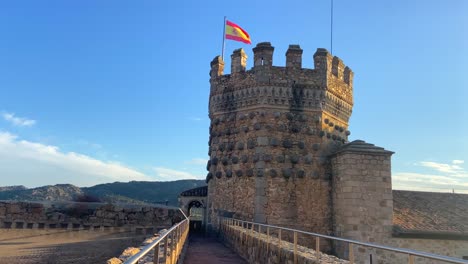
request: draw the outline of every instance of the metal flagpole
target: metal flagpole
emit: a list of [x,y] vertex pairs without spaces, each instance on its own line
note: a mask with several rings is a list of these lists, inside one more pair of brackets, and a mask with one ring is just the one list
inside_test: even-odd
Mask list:
[[225,43],[225,37],[226,21],[226,16],[224,16],[223,30],[223,34],[222,49],[222,59],[224,63],[224,59]]
[[333,54],[333,0],[331,0],[331,29],[330,27],[331,31],[330,39],[331,49],[331,54]]

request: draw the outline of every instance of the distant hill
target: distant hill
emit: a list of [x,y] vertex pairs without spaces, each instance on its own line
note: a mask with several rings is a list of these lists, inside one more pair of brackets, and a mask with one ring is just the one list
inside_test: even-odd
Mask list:
[[204,186],[205,180],[177,180],[179,181],[161,182],[138,181],[126,182],[117,182],[97,185],[90,187],[85,187],[81,188],[73,185],[67,184],[50,185],[46,186],[28,189],[23,186],[16,186],[0,187],[0,200],[56,201],[94,201],[113,202],[136,203],[164,203],[167,201],[169,205],[178,206],[177,196],[182,192],[188,189]]
[[73,185],[67,184],[52,185],[28,189],[26,188],[14,188],[0,192],[0,200],[27,200],[50,201],[69,201],[73,200],[77,197],[84,194],[80,188]]
[[17,185],[19,186],[8,186],[0,187],[0,192],[7,191],[23,190],[27,189],[26,187],[22,185]]
[[161,203],[168,201],[170,205],[176,206],[178,203],[177,198],[179,194],[185,190],[206,185],[205,180],[178,180],[180,181],[160,182],[136,181],[125,183],[117,182],[105,184],[102,184],[87,188],[82,188],[88,195],[105,198],[117,195],[139,201],[154,203]]

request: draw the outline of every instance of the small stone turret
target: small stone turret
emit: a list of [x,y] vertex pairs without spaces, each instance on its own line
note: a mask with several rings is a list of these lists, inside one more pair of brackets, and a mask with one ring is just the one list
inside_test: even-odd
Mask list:
[[214,78],[220,76],[224,74],[224,62],[221,57],[222,56],[218,56],[214,58],[210,64],[211,65],[210,76],[212,78]]
[[242,48],[240,49],[235,50],[231,56],[231,74],[234,74],[239,72],[243,72],[246,70],[247,60],[247,56],[244,50]]
[[302,67],[302,55],[303,51],[300,47],[299,45],[289,45],[289,47],[286,53],[286,67],[288,68],[301,69]]
[[261,42],[263,43],[258,43],[256,47],[253,49],[254,55],[254,67],[259,66],[272,66],[273,64],[273,55],[274,47],[270,45],[272,44],[269,42]]

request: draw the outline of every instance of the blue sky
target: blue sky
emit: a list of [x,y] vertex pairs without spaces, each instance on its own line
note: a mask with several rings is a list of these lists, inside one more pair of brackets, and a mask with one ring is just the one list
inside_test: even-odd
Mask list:
[[[274,65],[284,65],[284,55],[289,44],[300,44],[304,50],[303,67],[313,68],[313,54],[318,47],[330,48],[330,0],[297,1],[42,1],[2,1],[0,10],[0,185],[20,184],[31,187],[47,184],[70,183],[85,186],[103,182],[138,180],[170,180],[184,178],[204,178],[208,146],[208,126],[209,63],[221,50],[223,16],[242,26],[251,36],[253,44],[268,40],[275,46]],[[354,72],[354,111],[350,122],[351,140],[362,139],[396,152],[392,159],[394,187],[402,189],[445,191],[453,189],[468,192],[468,108],[467,104],[468,40],[468,2],[462,0],[442,1],[353,1],[335,0],[333,54],[339,56]],[[228,40],[226,48],[228,70],[230,52],[237,48],[245,48],[249,56],[248,67],[252,66],[252,46]]]

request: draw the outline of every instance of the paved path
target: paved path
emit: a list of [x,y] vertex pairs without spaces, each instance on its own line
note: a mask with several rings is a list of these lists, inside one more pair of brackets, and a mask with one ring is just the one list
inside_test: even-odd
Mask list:
[[126,232],[90,231],[47,230],[7,229],[0,229],[0,264],[12,263],[17,264],[24,264],[43,263],[47,264],[60,263],[72,264],[73,263],[105,263],[106,260],[114,256],[118,256],[126,247],[138,245],[143,241],[143,237],[134,233]]
[[215,239],[201,236],[192,236],[189,238],[189,242],[186,255],[185,257],[184,264],[246,264],[248,263],[230,249],[226,247]]

